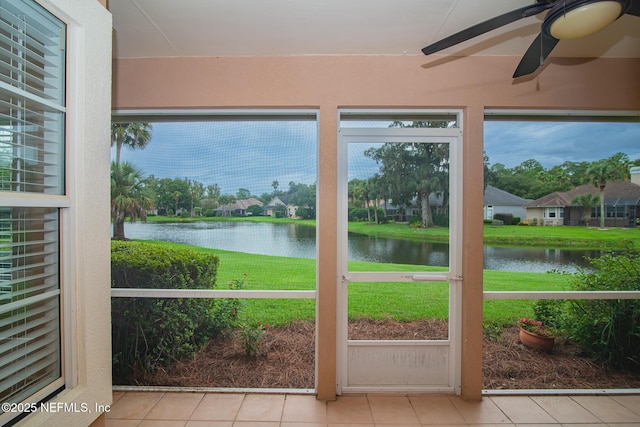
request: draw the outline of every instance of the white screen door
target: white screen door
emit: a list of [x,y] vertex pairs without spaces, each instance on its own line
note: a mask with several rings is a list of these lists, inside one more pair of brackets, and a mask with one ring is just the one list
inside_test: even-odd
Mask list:
[[380,112],[344,110],[340,112],[338,199],[339,216],[338,281],[338,394],[381,391],[404,392],[409,391],[459,393],[460,358],[459,353],[459,303],[462,283],[461,270],[461,146],[462,142],[461,111],[406,111]]

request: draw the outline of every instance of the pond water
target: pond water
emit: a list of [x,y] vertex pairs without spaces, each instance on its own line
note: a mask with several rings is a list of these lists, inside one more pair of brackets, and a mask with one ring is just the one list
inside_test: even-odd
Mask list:
[[[286,257],[316,258],[316,236],[315,228],[296,224],[285,224],[242,222],[203,222],[188,223],[125,223],[125,231],[127,238],[174,242],[209,248]],[[436,243],[374,237],[349,233],[349,260],[439,266],[449,266],[449,251],[447,243]],[[529,272],[544,272],[554,269],[574,272],[577,265],[585,266],[584,256],[599,256],[599,251],[501,247],[484,246],[484,268],[494,270]]]

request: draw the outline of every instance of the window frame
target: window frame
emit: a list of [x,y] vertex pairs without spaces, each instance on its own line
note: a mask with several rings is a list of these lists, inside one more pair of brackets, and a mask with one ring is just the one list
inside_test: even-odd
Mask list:
[[[63,277],[63,242],[69,238],[68,229],[62,229],[63,220],[71,204],[65,187],[67,139],[65,133],[67,118],[66,98],[67,62],[67,23],[36,2],[23,1],[18,4],[8,3],[4,6],[13,10],[6,15],[8,32],[14,45],[9,44],[6,52],[12,60],[9,70],[0,83],[0,87],[10,100],[5,102],[8,111],[7,118],[11,124],[11,160],[9,189],[0,193],[1,204],[12,212],[9,221],[48,221],[48,216],[56,225],[55,232],[57,239],[49,244],[45,241],[35,243],[47,247],[53,244],[57,247],[50,252],[54,254],[55,278],[39,280],[40,273],[33,273],[40,267],[34,256],[41,257],[29,249],[11,256],[11,260],[17,260],[27,273],[24,284],[36,279],[35,287],[25,286],[30,289],[29,298],[35,298],[34,305],[39,300],[54,304],[56,317],[46,320],[46,325],[52,324],[55,329],[47,334],[57,335],[54,349],[46,350],[38,346],[39,340],[21,347],[29,351],[28,365],[9,376],[27,379],[25,369],[34,365],[42,351],[57,358],[48,367],[58,365],[53,372],[57,377],[34,383],[17,389],[20,402],[9,402],[36,405],[64,388],[67,377],[64,354],[71,354],[65,347],[65,324],[63,315],[65,295]],[[64,45],[59,53],[53,51],[51,67],[47,67],[45,59],[50,60],[45,48],[40,48],[39,42],[46,44],[45,40]],[[21,209],[42,208],[48,210],[22,220],[13,218],[13,210]],[[25,306],[22,316],[17,318],[20,322],[8,331],[20,330],[20,325],[31,325],[35,311]],[[0,422],[11,421],[26,416],[28,411],[3,411],[0,415]],[[36,168],[30,174],[24,166],[25,160],[29,163],[29,153],[38,154],[35,160]],[[36,36],[17,27],[11,17],[24,16],[21,21],[29,29],[33,28]],[[36,64],[37,52],[28,56],[21,53],[35,47],[42,55],[42,65]],[[57,30],[61,33],[46,34],[39,32],[41,22],[52,24],[48,30]],[[57,89],[49,93],[39,85],[45,86],[49,77],[57,84]],[[47,136],[50,113],[54,132]],[[42,133],[44,139],[36,140],[28,127],[34,128],[36,138]],[[39,294],[37,288],[47,285],[46,292]],[[46,164],[52,160],[57,160],[51,170]],[[53,153],[58,159],[50,159],[46,153]],[[35,76],[28,73],[32,66],[35,70]],[[47,183],[53,183],[52,190],[47,190]],[[41,82],[38,78],[40,69],[43,75]],[[45,300],[39,296],[50,294]],[[31,352],[38,348],[38,354]],[[29,247],[34,243],[29,239]],[[32,117],[39,118],[32,122]]]
[[[316,109],[287,109],[269,108],[267,109],[202,109],[168,110],[113,110],[112,115],[112,122],[166,122],[221,121],[264,120],[268,121],[279,120],[304,120],[313,121],[317,124],[316,145],[315,153],[316,157],[316,182],[318,181],[320,140],[320,111]],[[256,299],[311,299],[316,301],[315,310],[316,336],[319,322],[318,298],[319,250],[319,244],[316,244],[315,268],[316,272],[314,290],[257,290],[199,289],[154,289],[132,288],[112,288],[110,294],[112,298],[233,298]],[[316,227],[316,242],[320,241],[321,224],[318,220]],[[317,345],[314,358],[317,370],[319,356]],[[318,377],[316,374],[314,389],[305,391],[312,392],[317,391],[317,383]],[[316,197],[316,213],[320,209]]]
[[[544,121],[558,119],[582,121],[590,120],[597,121],[615,121],[620,122],[639,121],[640,111],[588,111],[566,110],[523,110],[485,109],[485,121],[492,120]],[[610,300],[628,299],[636,300],[640,299],[640,291],[490,291],[482,290],[483,302],[491,300]],[[511,394],[526,394],[545,393],[547,390],[529,389],[521,390],[506,390]],[[600,206],[592,208],[592,219],[599,217]],[[614,389],[603,391],[616,393],[630,389]],[[483,394],[491,394],[493,390],[484,390]],[[562,214],[561,219],[564,215],[564,210],[561,210]],[[572,389],[576,392],[582,389]]]
[[[110,316],[109,207],[109,147],[106,143],[110,133],[112,51],[112,18],[105,5],[98,1],[74,0],[34,0],[67,25],[66,42],[66,72],[65,169],[66,195],[43,195],[34,205],[60,204],[60,246],[61,322],[62,356],[65,387],[51,396],[50,402],[63,410],[26,413],[25,422],[34,425],[55,425],[84,426],[89,425],[108,409],[112,401]],[[27,203],[25,195],[3,193],[2,202],[19,206]],[[83,404],[91,410],[85,411],[64,410],[68,408],[83,408]]]

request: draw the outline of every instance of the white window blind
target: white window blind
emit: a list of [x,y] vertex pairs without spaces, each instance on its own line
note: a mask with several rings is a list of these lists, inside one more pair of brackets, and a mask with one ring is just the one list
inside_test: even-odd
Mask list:
[[[27,402],[34,403],[63,384],[61,352],[60,289],[60,216],[63,209],[62,200],[48,195],[65,195],[64,165],[65,81],[65,25],[32,0],[0,0],[0,402],[20,403]],[[19,206],[8,205],[1,200],[16,200],[14,193],[23,193]],[[15,414],[0,412],[0,424]]]
[[0,219],[2,244],[0,254],[0,356],[0,401],[5,402],[21,402],[43,383],[47,384],[60,377],[59,289],[58,240],[58,211],[53,208],[0,208]]
[[25,0],[1,0],[0,5],[0,164],[2,168],[2,190],[9,191],[54,194],[62,194],[64,186],[63,164],[64,154],[64,120],[64,68],[65,64],[64,43],[65,26],[33,2]]

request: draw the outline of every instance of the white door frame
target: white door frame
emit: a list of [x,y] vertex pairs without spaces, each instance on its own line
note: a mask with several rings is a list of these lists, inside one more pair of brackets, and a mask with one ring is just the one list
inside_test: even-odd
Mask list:
[[[337,200],[338,236],[337,261],[338,269],[337,292],[337,394],[369,392],[431,392],[460,394],[461,347],[460,342],[461,328],[462,262],[462,110],[387,110],[374,112],[379,115],[389,114],[399,118],[404,113],[413,120],[423,114],[426,121],[436,116],[456,116],[458,127],[452,128],[338,128],[338,183]],[[348,272],[348,250],[347,194],[348,188],[348,143],[373,143],[371,142],[424,143],[448,143],[450,148],[450,267],[448,272]],[[445,340],[417,341],[401,340],[386,341],[380,340],[348,341],[348,282],[412,282],[416,281],[449,282],[449,338]],[[398,358],[427,361],[420,366],[403,366],[399,363],[388,364],[390,359],[398,360]],[[341,114],[371,116],[372,110],[339,110],[339,124]],[[355,378],[372,377],[371,383],[365,383]],[[425,378],[424,384],[414,382],[415,378]]]

